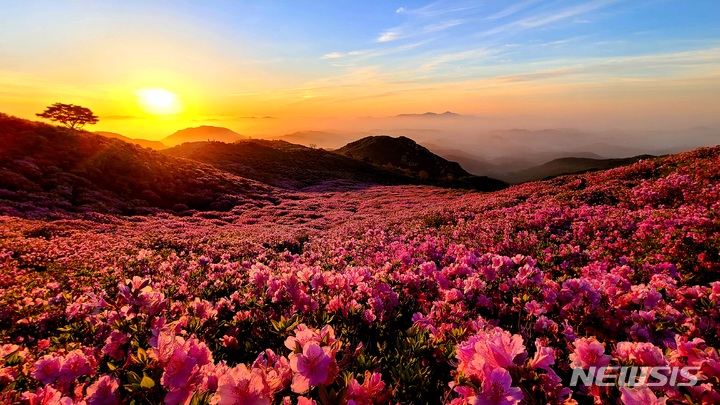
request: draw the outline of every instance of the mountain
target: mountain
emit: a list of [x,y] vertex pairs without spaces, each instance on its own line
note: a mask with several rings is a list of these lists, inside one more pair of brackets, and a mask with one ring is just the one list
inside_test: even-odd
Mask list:
[[280,187],[295,189],[331,182],[349,184],[365,183],[378,184],[415,184],[416,180],[408,176],[390,171],[373,165],[320,149],[311,148],[282,141],[254,140],[243,140],[235,143],[211,142],[201,142],[187,143],[162,151],[165,155],[185,158],[209,164],[219,169],[247,178]]
[[463,169],[458,163],[449,161],[431,152],[411,139],[404,136],[397,137],[383,136],[369,136],[348,144],[334,152],[356,159],[360,160],[408,174],[419,178],[459,187],[468,186],[485,190],[493,190],[500,189],[506,186],[503,182],[486,177],[474,176]]
[[48,216],[61,217],[68,213],[82,213],[93,212],[119,214],[141,214],[166,210],[185,211],[189,209],[227,211],[236,206],[271,199],[272,187],[224,172],[204,164],[171,157],[133,144],[84,131],[77,131],[0,114],[0,214],[41,217]]
[[93,133],[100,135],[110,138],[117,139],[130,143],[136,144],[141,146],[150,148],[156,150],[160,150],[168,147],[159,141],[153,141],[142,139],[130,138],[120,134],[112,132],[104,131],[96,131]]
[[450,177],[457,178],[471,175],[457,163],[449,161],[431,152],[411,139],[403,136],[398,137],[382,136],[370,136],[350,143],[337,150],[336,153],[382,166],[389,166],[400,169],[405,169],[412,173],[417,174],[424,171],[431,178],[437,179]]
[[652,155],[640,155],[627,158],[603,159],[599,159],[579,157],[570,157],[555,159],[544,164],[517,172],[508,174],[508,179],[513,183],[519,183],[547,179],[563,175],[575,174],[608,169],[629,165],[645,159],[656,157]]
[[433,118],[452,118],[463,117],[463,115],[455,113],[448,111],[446,111],[443,113],[428,112],[420,114],[400,114],[396,117],[412,117]]
[[162,139],[162,143],[169,146],[175,146],[187,142],[219,141],[222,142],[232,142],[247,138],[227,128],[211,126],[200,126],[198,127],[188,128],[180,130]]

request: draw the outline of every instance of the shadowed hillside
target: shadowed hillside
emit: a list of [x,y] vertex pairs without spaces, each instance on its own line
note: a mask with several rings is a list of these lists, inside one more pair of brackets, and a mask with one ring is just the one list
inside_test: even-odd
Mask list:
[[168,147],[160,141],[154,141],[142,139],[131,138],[117,133],[105,131],[96,131],[93,133],[100,135],[110,138],[117,139],[130,143],[135,144],[157,150],[164,149]]
[[458,163],[449,161],[431,152],[411,139],[403,136],[398,137],[382,136],[369,136],[348,144],[337,150],[335,152],[349,157],[408,174],[408,175],[439,184],[449,186],[471,188],[488,191],[501,189],[507,186],[504,182],[484,176],[474,176],[463,169]]
[[230,144],[219,142],[199,142],[183,144],[163,151],[167,155],[186,158],[210,164],[222,170],[248,178],[277,186],[289,188],[299,188],[337,180],[359,183],[388,184],[412,184],[416,182],[413,178],[327,151],[320,149],[315,149],[282,141],[245,140]]
[[14,215],[57,215],[63,212],[84,212],[91,211],[126,214],[146,213],[164,209],[183,211],[188,209],[207,210],[226,210],[254,199],[266,197],[271,190],[268,186],[220,171],[210,166],[171,157],[118,140],[83,131],[78,131],[25,120],[0,114],[0,213]]
[[519,183],[547,179],[563,175],[576,174],[591,171],[603,170],[632,164],[645,159],[655,157],[651,155],[640,155],[635,157],[611,159],[600,159],[576,157],[571,157],[555,159],[539,166],[513,173],[508,173],[507,178],[513,183]]

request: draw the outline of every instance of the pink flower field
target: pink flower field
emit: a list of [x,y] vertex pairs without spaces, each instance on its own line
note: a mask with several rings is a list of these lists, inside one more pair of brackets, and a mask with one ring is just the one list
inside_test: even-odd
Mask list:
[[[720,146],[644,161],[626,167],[520,185],[490,194],[422,186],[378,186],[339,191],[319,186],[311,190],[278,192],[273,199],[250,200],[229,210],[121,216],[90,212],[67,214],[52,219],[3,211],[0,229],[0,402],[11,404],[365,404],[720,404]],[[632,366],[694,367],[697,384],[650,386],[571,384],[573,368]]]

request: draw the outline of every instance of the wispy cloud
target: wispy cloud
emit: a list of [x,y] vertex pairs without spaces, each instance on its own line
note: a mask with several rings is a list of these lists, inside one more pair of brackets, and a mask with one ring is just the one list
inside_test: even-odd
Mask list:
[[487,57],[497,52],[486,49],[475,49],[466,51],[441,55],[421,65],[421,70],[426,71],[432,70],[444,64],[462,61],[471,61]]
[[399,38],[400,38],[400,33],[397,31],[387,31],[383,33],[377,38],[377,42],[387,42],[395,40]]
[[492,28],[480,33],[481,36],[489,36],[501,34],[505,34],[542,27],[554,23],[566,20],[572,17],[576,17],[602,8],[618,2],[619,0],[596,0],[593,1],[556,11],[531,16],[519,19],[497,27]]
[[532,5],[538,2],[540,0],[530,0],[515,4],[514,4],[506,8],[487,17],[487,19],[494,20],[499,19],[513,15],[526,9]]
[[342,58],[344,55],[342,53],[338,52],[331,52],[333,53],[329,53],[322,56],[322,59],[335,59]]

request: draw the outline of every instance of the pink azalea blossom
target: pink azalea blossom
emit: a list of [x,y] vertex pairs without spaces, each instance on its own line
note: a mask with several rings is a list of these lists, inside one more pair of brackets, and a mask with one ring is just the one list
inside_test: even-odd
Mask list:
[[60,375],[61,362],[61,358],[54,355],[45,355],[35,363],[31,376],[35,379],[45,384],[50,384],[56,380]]
[[511,387],[512,379],[508,371],[502,368],[496,368],[490,372],[487,378],[483,383],[482,392],[475,397],[469,397],[469,403],[475,405],[515,405],[520,403],[523,398],[522,389],[515,387]]
[[594,338],[581,338],[573,342],[574,349],[572,354],[570,354],[571,366],[586,369],[593,366],[596,367],[603,367],[608,365],[612,357],[604,354],[605,349],[604,346]]
[[102,353],[117,360],[121,359],[126,355],[122,347],[129,339],[131,335],[115,330],[111,332],[111,333],[105,341],[105,346],[101,349]]
[[555,363],[555,354],[552,348],[542,346],[542,345],[539,339],[535,341],[536,351],[534,358],[530,362],[530,366],[534,368],[539,368],[545,370],[551,370],[549,366]]
[[304,393],[312,387],[327,383],[334,377],[330,373],[330,366],[333,360],[330,356],[331,350],[327,347],[321,347],[314,343],[310,343],[305,345],[302,353],[292,353],[289,358],[291,369],[296,373],[293,379],[292,386],[292,390],[297,393]]
[[185,387],[197,363],[196,359],[188,355],[182,347],[176,347],[169,360],[165,365],[165,371],[163,374],[161,381],[162,385],[168,387]]
[[121,404],[118,396],[119,392],[119,384],[118,380],[111,376],[107,375],[103,375],[96,381],[87,388],[85,400],[87,405],[112,405]]
[[516,334],[512,335],[508,332],[500,328],[495,328],[485,331],[481,331],[456,347],[456,355],[460,362],[457,369],[471,375],[484,376],[486,367],[490,367],[491,369],[500,367],[505,368],[515,364],[515,359],[520,358],[526,355],[525,347],[521,336]]
[[256,368],[249,370],[246,366],[241,364],[220,377],[216,394],[211,399],[211,404],[224,405],[271,405],[272,394],[266,382],[262,371]]
[[638,366],[662,366],[667,365],[667,361],[664,356],[660,348],[651,343],[643,342],[619,342],[616,347],[616,353],[619,358],[627,360]]
[[73,403],[72,399],[67,397],[63,397],[61,392],[56,390],[50,385],[40,388],[34,393],[27,392],[22,395],[23,399],[30,405],[72,405]]
[[92,367],[88,358],[81,350],[76,349],[66,355],[62,363],[60,370],[61,379],[65,381],[71,381],[81,376],[94,374],[94,368]]
[[383,399],[382,393],[385,388],[385,384],[380,373],[371,373],[366,370],[364,377],[364,381],[362,385],[359,384],[357,380],[353,378],[348,384],[347,398],[357,405],[370,405],[381,402]]
[[642,386],[631,388],[624,386],[620,387],[622,403],[626,405],[666,405],[666,398],[658,399],[657,397],[648,386]]

